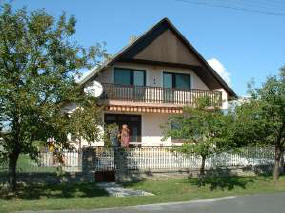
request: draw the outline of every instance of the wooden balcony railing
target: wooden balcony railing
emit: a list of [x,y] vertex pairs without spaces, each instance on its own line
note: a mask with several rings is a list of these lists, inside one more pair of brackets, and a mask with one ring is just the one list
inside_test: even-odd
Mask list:
[[208,97],[210,101],[210,106],[222,106],[222,93],[219,91],[203,90],[193,89],[189,90],[175,89],[164,88],[158,87],[136,86],[117,85],[115,84],[103,83],[104,90],[104,94],[102,96],[103,99],[114,100],[120,100],[137,102],[152,103],[166,103],[186,105],[190,105],[195,104],[198,98],[203,97]]

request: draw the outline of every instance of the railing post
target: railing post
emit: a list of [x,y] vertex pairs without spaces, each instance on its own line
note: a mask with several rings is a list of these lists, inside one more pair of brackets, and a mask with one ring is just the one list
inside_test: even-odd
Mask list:
[[121,85],[107,84],[103,83],[104,89],[105,89],[105,93],[103,98],[109,99],[131,101],[139,102],[160,103],[165,103],[188,104],[196,104],[197,99],[200,97],[204,97],[209,96],[211,104],[213,107],[215,105],[222,106],[222,91],[216,91],[206,90],[192,89],[188,90],[168,88],[152,87],[139,86],[127,85]]

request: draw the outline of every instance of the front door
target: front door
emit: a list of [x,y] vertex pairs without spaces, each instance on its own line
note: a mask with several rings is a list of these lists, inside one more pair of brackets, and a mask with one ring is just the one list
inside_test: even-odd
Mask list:
[[106,124],[112,124],[114,123],[118,125],[120,131],[122,127],[122,125],[127,124],[129,129],[130,129],[130,133],[131,139],[130,137],[130,142],[141,142],[141,115],[134,115],[116,114],[105,114],[105,118],[104,119]]

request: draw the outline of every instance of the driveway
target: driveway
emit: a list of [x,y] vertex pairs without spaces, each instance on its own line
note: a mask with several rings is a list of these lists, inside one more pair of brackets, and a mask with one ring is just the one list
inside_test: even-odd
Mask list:
[[[147,213],[151,212],[158,213],[220,213],[285,213],[285,193],[277,193],[275,194],[270,194],[256,195],[236,197],[230,197],[214,199],[200,200],[180,202],[157,204],[143,205],[130,207],[112,208],[107,209],[87,210],[74,210],[52,211],[40,211],[41,213],[45,212],[76,213]],[[28,213],[30,211],[24,211]]]

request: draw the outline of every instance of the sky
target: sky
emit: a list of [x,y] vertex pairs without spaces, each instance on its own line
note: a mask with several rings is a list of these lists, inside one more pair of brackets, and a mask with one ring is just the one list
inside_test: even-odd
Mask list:
[[[278,74],[279,68],[285,65],[285,15],[268,15],[269,7],[272,11],[276,11],[277,6],[280,10],[285,11],[285,0],[272,0],[270,4],[265,0],[250,0],[252,4],[246,3],[242,6],[249,6],[267,12],[267,13],[257,13],[245,11],[240,11],[217,7],[212,7],[206,4],[192,4],[184,0],[14,0],[11,5],[15,8],[20,8],[26,5],[29,11],[44,8],[53,16],[58,16],[64,11],[69,15],[75,15],[77,22],[75,39],[82,45],[86,47],[94,45],[97,42],[107,42],[106,46],[108,53],[114,54],[127,44],[131,35],[139,36],[164,17],[168,17],[178,29],[203,56],[208,62],[229,84],[238,95],[246,95],[247,89],[247,83],[254,79],[258,88],[265,81],[267,76]],[[237,6],[239,2],[249,2],[244,0],[228,0],[228,6]],[[214,0],[222,4],[224,0]],[[195,0],[199,1],[207,3],[207,0]],[[234,4],[230,5],[229,1]]]

